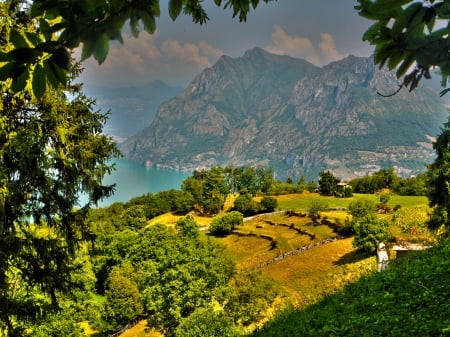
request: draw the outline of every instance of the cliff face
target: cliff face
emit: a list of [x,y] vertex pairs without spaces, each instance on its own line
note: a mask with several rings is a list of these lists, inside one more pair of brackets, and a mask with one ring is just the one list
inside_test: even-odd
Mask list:
[[396,166],[399,172],[407,175],[423,171],[424,164],[432,160],[431,137],[436,136],[447,115],[436,93],[423,89],[410,93],[403,91],[390,98],[381,97],[376,91],[388,94],[397,90],[398,82],[390,72],[375,68],[372,58],[359,58],[352,56],[320,68],[302,60],[271,54],[256,48],[235,59],[224,56],[212,67],[200,73],[180,95],[162,104],[150,126],[124,143],[121,148],[126,158],[143,164],[192,170],[198,168],[229,164],[240,165],[266,164],[272,166],[279,177],[304,175],[313,180],[321,170],[330,169],[343,179],[384,167]]

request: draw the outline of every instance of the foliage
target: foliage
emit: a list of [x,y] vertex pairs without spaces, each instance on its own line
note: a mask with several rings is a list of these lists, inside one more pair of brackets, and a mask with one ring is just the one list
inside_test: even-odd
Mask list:
[[[393,168],[386,169],[382,169],[376,172],[371,175],[367,175],[363,177],[351,179],[350,183],[355,193],[374,193],[383,189],[388,188],[395,190],[399,184],[403,181],[395,172]],[[415,182],[415,178],[411,178],[410,182],[413,183]]]
[[340,181],[340,179],[339,179],[333,175],[330,171],[323,171],[320,173],[319,184],[320,193],[327,196],[336,194],[337,189],[337,185]]
[[349,285],[334,295],[324,297],[321,301],[302,310],[289,310],[279,315],[271,322],[265,325],[260,331],[252,335],[256,337],[283,336],[347,336],[351,337],[388,336],[448,336],[450,321],[448,314],[450,306],[448,301],[450,290],[448,286],[450,262],[448,255],[450,251],[450,242],[448,241],[427,251],[414,253],[400,259],[392,260],[388,269],[381,273],[373,273]]
[[388,193],[381,193],[379,196],[380,204],[383,205],[387,205],[390,199],[390,194]]
[[82,330],[79,323],[76,318],[70,310],[69,310],[55,314],[48,315],[43,322],[40,322],[40,324],[32,329],[32,337],[58,337],[62,336],[73,337],[88,337]]
[[193,198],[195,203],[200,210],[202,212],[206,214],[217,214],[223,208],[226,197],[230,192],[225,179],[225,170],[220,167],[214,167],[209,170],[194,171],[192,176],[184,180],[181,187],[182,191],[190,193]]
[[433,207],[433,211],[428,224],[430,229],[437,230],[443,225],[448,230],[450,227],[450,220],[447,215],[450,208],[450,116],[447,123],[445,123],[441,133],[433,144],[433,147],[437,155],[434,162],[428,167],[429,183],[429,191],[428,195],[430,207]]
[[351,186],[345,186],[343,190],[343,197],[348,198],[353,196],[353,190]]
[[356,248],[369,254],[375,253],[378,243],[381,242],[387,243],[391,238],[389,223],[385,219],[381,219],[377,218],[374,214],[370,214],[365,216],[361,218],[356,219],[354,223],[354,228],[355,234],[353,244]]
[[102,311],[102,318],[105,323],[103,327],[103,331],[110,332],[115,332],[139,316],[143,311],[143,307],[140,301],[140,295],[138,287],[133,277],[135,273],[134,269],[130,265],[126,264],[124,265],[114,267],[109,275],[107,283],[107,289],[105,293],[106,297],[105,307]]
[[245,194],[241,194],[235,199],[234,204],[233,210],[237,211],[241,213],[245,216],[255,215],[258,211],[257,204],[253,199],[252,195],[247,193]]
[[190,214],[186,216],[181,218],[177,221],[175,225],[176,229],[180,232],[182,236],[185,236],[193,239],[198,237],[199,235],[199,226],[192,215],[190,215]]
[[[79,66],[68,57],[67,62],[69,81],[66,86],[45,90],[38,100],[34,98],[29,86],[22,86],[22,76],[0,82],[0,232],[0,302],[5,310],[0,310],[0,331],[13,335],[53,307],[57,308],[57,294],[61,291],[65,292],[74,289],[70,275],[75,266],[73,260],[77,248],[89,235],[84,220],[90,207],[113,192],[113,186],[103,186],[102,177],[113,170],[110,158],[119,155],[114,142],[101,132],[106,115],[94,110],[94,101],[82,94],[82,86],[71,81],[80,74]],[[37,32],[26,16],[8,16],[8,4],[3,1],[0,5],[0,47],[2,51],[12,48],[11,44],[21,41],[20,36],[34,36]],[[80,194],[85,194],[88,200],[87,204],[81,204]]]
[[120,219],[121,220],[123,224],[121,227],[129,228],[134,230],[138,230],[144,226],[145,226],[147,220],[145,215],[144,206],[140,205],[136,205],[126,208],[122,213]]
[[278,203],[276,198],[268,196],[264,196],[261,200],[260,202],[261,208],[263,212],[273,212],[278,207]]
[[223,215],[214,217],[211,221],[209,229],[210,233],[214,235],[225,235],[229,234],[239,225],[243,224],[243,214],[237,211],[233,211]]
[[375,210],[375,206],[373,202],[371,200],[363,199],[357,199],[349,204],[348,207],[348,213],[354,218],[362,218],[370,214]]
[[420,234],[424,233],[427,227],[427,223],[429,218],[429,213],[430,209],[425,205],[421,205],[423,206],[407,207],[401,208],[396,211],[393,218],[393,224],[401,228],[404,233],[410,233],[415,232]]
[[[18,92],[29,82],[36,97],[41,98],[48,86],[55,88],[62,84],[66,84],[67,74],[70,68],[70,51],[82,45],[82,52],[81,56],[83,60],[93,56],[100,64],[104,62],[109,51],[109,40],[116,40],[123,43],[122,33],[125,23],[129,23],[132,34],[137,38],[141,28],[152,35],[156,30],[156,20],[160,15],[160,8],[159,1],[151,1],[139,0],[131,2],[124,0],[120,0],[112,2],[67,1],[63,0],[39,1],[11,1],[2,2],[2,16],[9,14],[13,17],[25,18],[34,24],[39,29],[26,34],[14,28],[8,30],[10,45],[7,49],[3,48],[0,52],[1,61],[5,63],[0,72],[0,80],[4,81],[9,78],[14,79],[14,84],[11,89]],[[191,16],[195,23],[203,24],[209,19],[201,0],[171,0],[169,4],[169,15],[174,20],[182,13]],[[244,0],[242,1],[226,1],[223,7],[232,9],[233,17],[238,16],[240,21],[245,21],[251,7],[256,8],[258,0]],[[215,4],[220,7],[223,1],[217,0]],[[267,2],[272,0],[263,0]]]
[[240,273],[233,278],[231,284],[225,289],[224,306],[224,310],[233,320],[238,325],[246,326],[253,322],[256,322],[265,317],[267,308],[271,305],[274,299],[278,295],[278,291],[271,280],[259,273],[253,272]]
[[[415,89],[422,78],[431,78],[431,69],[438,66],[442,77],[442,86],[447,85],[447,78],[450,73],[449,50],[445,47],[448,43],[447,38],[449,31],[448,24],[450,17],[449,0],[419,2],[412,0],[397,1],[371,0],[358,0],[359,4],[356,8],[360,15],[375,22],[364,34],[363,39],[375,45],[375,62],[381,66],[387,65],[390,70],[395,70],[398,78],[404,77],[401,87],[407,87],[410,91]],[[442,91],[443,95],[447,90]]]
[[321,212],[325,210],[328,207],[326,201],[324,200],[319,199],[315,198],[310,201],[310,204],[308,208],[308,212],[310,216],[314,217],[318,217],[320,213]]
[[230,319],[222,312],[217,312],[211,307],[207,307],[203,308],[196,309],[189,317],[183,319],[176,330],[176,337],[196,337],[200,336],[205,337],[233,337],[238,336],[236,329]]
[[[170,230],[165,225],[153,225],[136,232],[129,231],[125,236],[122,232],[116,233],[110,243],[106,242],[102,249],[98,249],[97,270],[105,270],[107,275],[106,294],[108,299],[105,312],[105,323],[124,321],[132,318],[122,306],[120,301],[132,301],[129,307],[141,303],[143,312],[149,313],[149,325],[154,327],[160,331],[165,331],[165,336],[171,336],[183,318],[187,317],[198,308],[205,306],[210,303],[217,289],[227,284],[233,272],[233,264],[223,256],[223,249],[207,240],[200,240]],[[124,284],[121,290],[130,292],[132,298],[123,299],[117,287],[118,296],[113,297],[115,301],[109,300],[111,289],[111,276],[115,270],[120,275],[127,275],[130,284]],[[135,297],[136,285],[138,292],[138,303]],[[116,283],[125,282],[119,278]],[[138,309],[135,314],[139,313]]]
[[428,180],[427,182],[428,177],[426,173],[422,173],[414,177],[399,179],[398,183],[392,187],[394,192],[400,195],[423,196],[427,195],[427,190]]

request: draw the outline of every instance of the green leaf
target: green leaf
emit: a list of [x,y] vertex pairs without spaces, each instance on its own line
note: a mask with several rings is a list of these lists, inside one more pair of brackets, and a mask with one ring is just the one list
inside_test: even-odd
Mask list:
[[109,49],[109,39],[107,35],[102,33],[96,43],[93,54],[95,59],[97,60],[99,64],[102,64],[105,60],[107,56]]
[[17,48],[12,50],[8,53],[12,58],[12,59],[18,63],[34,63],[42,54],[42,52],[34,48],[31,48],[28,47],[24,48]]
[[61,44],[59,42],[55,41],[48,41],[46,42],[40,43],[35,47],[39,50],[49,53],[53,53],[56,49],[61,48]]
[[0,52],[0,62],[9,62],[14,60],[14,59],[10,53]]
[[51,62],[50,60],[46,60],[43,62],[43,66],[46,77],[48,81],[51,85],[53,88],[57,88],[61,82],[59,80],[55,75],[55,74],[50,64]]
[[46,88],[46,77],[44,69],[40,64],[37,64],[34,69],[34,71],[32,77],[32,86],[33,92],[36,97],[36,98],[40,98],[44,95]]
[[214,0],[215,4],[220,7],[221,5],[222,0]]
[[[57,65],[50,59],[49,61],[48,59],[47,67],[45,67],[46,73],[47,77],[54,87],[56,87],[60,84],[61,84],[65,85],[67,80],[65,71],[60,67]],[[49,77],[49,70],[51,74]],[[57,83],[58,84],[54,85],[54,80],[56,84]],[[54,79],[50,78],[54,76]],[[45,66],[45,62],[44,61],[44,66]]]
[[142,18],[144,25],[145,29],[149,34],[153,34],[155,32],[156,28],[156,24],[154,16],[146,12],[143,12],[142,14]]
[[174,22],[179,15],[181,13],[183,0],[170,0],[169,3],[169,16]]
[[27,67],[23,66],[18,66],[17,68],[13,69],[13,81],[11,87],[11,88],[14,92],[18,92],[24,89],[26,85],[27,80],[29,77],[29,70]]
[[410,55],[406,57],[397,70],[396,75],[398,79],[404,75],[405,75],[406,71],[411,67],[414,62],[414,58]]
[[29,42],[31,42],[33,46],[34,46],[38,45],[41,41],[39,34],[32,32],[25,32],[25,34]]
[[11,77],[11,72],[14,67],[15,67],[15,63],[14,62],[10,62],[0,67],[0,81],[5,81]]
[[52,61],[60,67],[66,70],[69,70],[70,66],[70,55],[67,49],[62,47],[53,52],[52,58],[51,56]]
[[44,36],[46,41],[50,41],[51,39],[52,34],[52,30],[49,24],[46,19],[41,18],[39,21],[39,26],[41,31]]
[[28,48],[29,46],[25,38],[20,32],[15,29],[12,29],[10,32],[10,41],[14,46],[16,49],[21,48]]
[[87,59],[93,54],[95,47],[95,42],[91,40],[86,40],[88,41],[84,41],[82,49],[81,59],[82,61]]

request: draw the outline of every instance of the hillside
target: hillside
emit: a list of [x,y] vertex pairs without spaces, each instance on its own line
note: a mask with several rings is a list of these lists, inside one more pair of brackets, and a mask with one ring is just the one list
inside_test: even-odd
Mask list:
[[392,73],[374,66],[372,58],[361,58],[352,56],[319,68],[303,60],[268,53],[256,47],[238,58],[222,57],[215,65],[198,75],[181,94],[162,104],[150,126],[126,141],[121,148],[126,158],[142,164],[191,170],[204,167],[232,164],[237,166],[267,164],[273,167],[279,178],[290,176],[294,178],[304,175],[313,180],[321,170],[332,169],[335,174],[344,179],[382,168],[395,166],[399,174],[407,176],[424,170],[424,165],[432,160],[431,142],[448,115],[436,92],[424,87],[411,93],[404,91],[390,98],[381,97],[377,91],[387,94],[394,92],[398,87],[398,82]]
[[303,310],[286,312],[252,336],[258,337],[281,336],[354,336],[360,337],[369,336],[373,337],[380,336],[450,336],[450,319],[448,314],[450,310],[450,289],[448,285],[450,281],[450,261],[448,257],[450,250],[450,241],[446,241],[438,246],[427,251],[419,252],[391,261],[387,271],[363,277],[355,283],[350,284],[341,291],[334,295],[325,297],[322,301]]

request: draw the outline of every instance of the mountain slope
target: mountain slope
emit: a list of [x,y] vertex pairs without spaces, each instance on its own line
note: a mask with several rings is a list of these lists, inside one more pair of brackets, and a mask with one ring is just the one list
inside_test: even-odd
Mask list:
[[432,159],[431,137],[436,135],[446,115],[445,109],[437,94],[425,88],[411,93],[403,91],[390,98],[381,97],[377,91],[389,94],[398,89],[398,82],[390,72],[376,69],[371,58],[360,58],[352,56],[324,67],[319,68],[303,60],[271,54],[256,47],[239,58],[222,57],[213,67],[206,69],[178,96],[162,104],[150,126],[126,141],[121,148],[126,158],[148,165],[188,169],[230,164],[241,165],[267,164],[274,168],[279,177],[306,175],[309,179],[316,178],[321,169],[332,169],[340,178],[347,178],[384,167],[397,166],[399,173],[411,174],[423,170],[424,164]]

